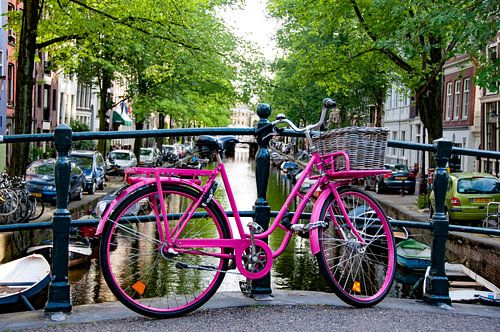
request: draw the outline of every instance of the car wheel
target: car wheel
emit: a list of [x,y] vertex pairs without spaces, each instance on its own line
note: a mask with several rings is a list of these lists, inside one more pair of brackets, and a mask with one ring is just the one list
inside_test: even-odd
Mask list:
[[409,188],[408,193],[409,195],[413,195],[415,192],[415,188],[414,187],[410,189]]
[[88,190],[88,194],[92,195],[93,194],[95,193],[96,189],[96,184],[95,180],[94,180]]
[[374,190],[377,194],[381,194],[382,192],[382,190],[378,181],[375,182]]

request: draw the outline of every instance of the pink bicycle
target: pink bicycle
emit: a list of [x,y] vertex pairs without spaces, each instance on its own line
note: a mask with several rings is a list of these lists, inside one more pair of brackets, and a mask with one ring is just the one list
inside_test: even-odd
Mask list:
[[[203,136],[197,143],[202,150],[213,154],[217,162],[213,170],[157,168],[132,168],[126,171],[129,183],[105,209],[96,234],[101,234],[100,253],[101,270],[110,289],[119,301],[137,313],[154,318],[168,318],[184,315],[200,307],[215,294],[226,274],[235,273],[250,279],[261,278],[271,271],[273,259],[282,254],[292,236],[298,233],[309,236],[311,253],[317,257],[320,271],[333,291],[346,303],[359,307],[371,306],[381,301],[389,292],[395,273],[395,257],[394,240],[388,219],[379,204],[365,192],[351,185],[354,179],[388,172],[380,169],[354,169],[346,151],[322,153],[320,148],[313,149],[312,157],[267,231],[252,221],[244,228],[236,206],[217,140],[209,136]],[[320,122],[300,129],[282,115],[272,123],[276,135],[280,123],[288,124],[293,130],[304,132],[311,146],[322,145],[329,134],[311,135],[312,131],[323,123],[327,110],[335,105],[331,99],[325,99]],[[234,217],[231,221],[214,195],[218,185],[215,179],[220,175]],[[274,250],[264,241],[278,226],[287,232],[280,246]],[[298,197],[297,209],[289,222],[282,222],[289,213],[290,205]],[[310,220],[299,220],[307,205],[313,206]],[[313,183],[305,194],[298,191],[307,178]],[[366,160],[365,154],[370,148],[370,142],[365,142],[361,159]]]

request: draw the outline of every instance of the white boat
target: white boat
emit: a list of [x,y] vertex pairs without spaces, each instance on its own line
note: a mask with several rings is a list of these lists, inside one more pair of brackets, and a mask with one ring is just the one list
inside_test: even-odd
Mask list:
[[[1,265],[0,266],[0,312],[10,312],[18,310],[35,310],[33,303],[37,302],[49,285],[50,279],[50,266],[46,259],[41,255],[37,254],[32,254]],[[46,299],[41,299],[44,303]]]
[[[92,249],[90,244],[88,241],[80,240],[76,240],[70,239],[68,247],[68,266],[73,267],[77,266],[90,260],[92,253]],[[39,245],[29,247],[25,250],[27,254],[37,253],[42,255],[50,262],[52,258],[52,249],[53,245],[51,240],[45,241]]]

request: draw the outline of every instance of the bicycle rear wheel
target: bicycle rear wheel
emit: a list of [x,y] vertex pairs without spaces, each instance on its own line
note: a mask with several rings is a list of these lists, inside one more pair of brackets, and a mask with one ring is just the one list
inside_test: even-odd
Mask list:
[[[154,211],[160,211],[158,194],[156,186],[148,186],[140,189],[123,200],[112,213],[104,229],[100,246],[100,263],[103,274],[110,289],[119,301],[137,313],[154,318],[169,318],[184,315],[196,309],[210,299],[219,287],[228,268],[228,260],[214,256],[224,250],[220,248],[197,248],[190,250],[167,250],[160,240],[158,229],[159,225],[155,220],[156,215]],[[207,206],[196,209],[197,215],[193,216],[183,230],[179,238],[216,238],[230,238],[230,233],[224,214],[212,200]],[[178,224],[179,214],[183,214],[190,205],[199,199],[200,193],[191,188],[175,185],[163,185],[165,208],[169,218],[168,226],[170,230]]]
[[316,255],[320,269],[327,282],[337,295],[348,304],[359,307],[366,307],[374,305],[381,301],[389,292],[395,273],[395,245],[390,225],[379,204],[366,193],[354,187],[344,187],[338,191],[347,213],[357,232],[364,239],[365,244],[361,243],[356,237],[340,212],[339,202],[337,202],[331,194],[327,199],[321,209],[320,219],[328,223],[328,228],[318,228],[320,250]]

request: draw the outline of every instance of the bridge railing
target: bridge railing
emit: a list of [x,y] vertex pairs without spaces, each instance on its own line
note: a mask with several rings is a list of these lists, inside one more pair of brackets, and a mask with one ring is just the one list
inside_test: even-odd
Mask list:
[[[56,206],[51,222],[35,222],[18,224],[0,225],[0,232],[6,232],[37,229],[53,229],[52,278],[49,287],[48,301],[45,307],[45,313],[49,316],[60,312],[69,313],[72,309],[72,305],[68,275],[68,248],[70,227],[89,226],[96,226],[99,220],[72,220],[67,201],[70,175],[70,161],[68,156],[73,141],[132,138],[196,136],[201,135],[248,135],[256,138],[258,149],[255,156],[256,165],[257,197],[253,211],[239,211],[242,216],[251,217],[267,230],[270,217],[276,215],[277,211],[271,211],[266,196],[270,165],[270,154],[268,149],[271,129],[269,120],[270,108],[267,104],[260,104],[257,111],[260,118],[255,128],[201,128],[103,132],[81,132],[73,133],[69,127],[63,124],[58,126],[53,133],[0,136],[0,143],[39,142],[44,141],[53,142],[57,153],[55,177],[57,193]],[[445,248],[449,230],[496,235],[500,235],[500,230],[461,226],[449,225],[444,208],[448,174],[446,167],[452,153],[500,160],[500,153],[492,151],[472,150],[452,147],[452,142],[440,138],[432,144],[422,144],[398,141],[388,141],[388,147],[434,152],[436,166],[433,184],[435,193],[436,207],[433,215],[429,222],[411,221],[394,221],[393,225],[430,229],[433,237],[432,243],[431,268],[426,281],[427,288],[424,292],[424,300],[430,303],[451,303],[448,291],[448,280],[445,273]],[[272,293],[269,275],[252,283],[251,288],[251,297],[266,296]],[[303,135],[286,129],[281,135],[293,137],[302,137]],[[226,212],[231,216],[231,211]],[[302,217],[308,218],[308,214]]]

